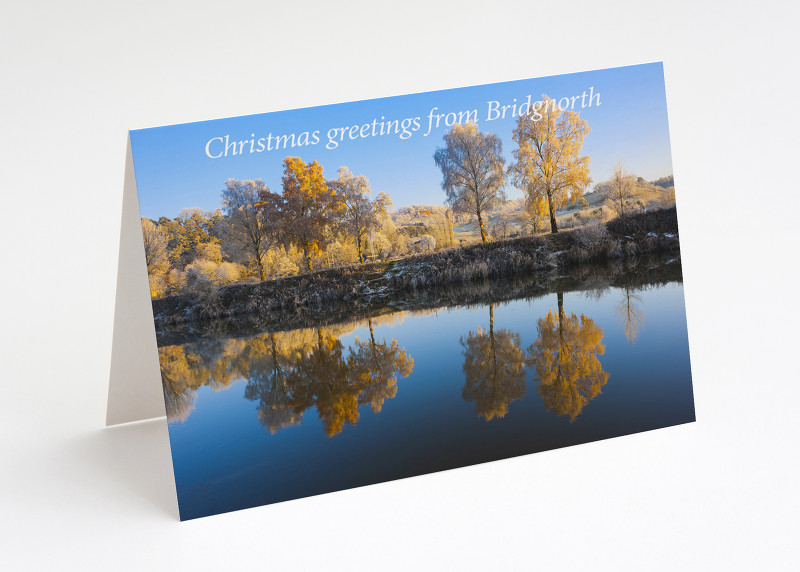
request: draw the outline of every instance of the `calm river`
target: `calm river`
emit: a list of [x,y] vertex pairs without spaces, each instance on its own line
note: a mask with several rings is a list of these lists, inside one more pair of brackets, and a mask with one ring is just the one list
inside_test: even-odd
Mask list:
[[677,280],[665,284],[607,288],[583,292],[554,292],[511,301],[436,310],[400,312],[349,324],[263,334],[247,338],[217,339],[159,347],[181,519],[192,518],[572,445],[695,421],[682,283]]

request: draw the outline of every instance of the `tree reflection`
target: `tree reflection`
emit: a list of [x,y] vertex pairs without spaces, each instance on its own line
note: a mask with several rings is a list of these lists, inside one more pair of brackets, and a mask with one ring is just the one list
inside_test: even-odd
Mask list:
[[216,389],[229,386],[235,379],[247,379],[244,398],[258,402],[258,419],[272,434],[285,427],[299,424],[306,409],[316,407],[326,433],[331,437],[341,432],[346,422],[355,423],[359,418],[358,407],[368,404],[374,413],[380,412],[385,401],[396,396],[398,376],[407,377],[413,372],[413,361],[396,341],[376,340],[371,318],[369,324],[369,340],[356,339],[353,347],[344,347],[336,334],[337,330],[310,329],[264,334],[245,340],[231,340],[159,348],[164,396],[169,422],[185,420],[194,408],[195,390],[204,385]]
[[381,411],[384,401],[395,397],[397,392],[397,376],[408,377],[413,371],[414,360],[408,356],[405,349],[399,348],[396,340],[392,340],[390,345],[384,340],[376,343],[374,333],[373,322],[370,318],[368,322],[370,335],[370,339],[362,341],[357,338],[355,348],[351,348],[348,364],[352,377],[362,390],[359,399],[359,404],[369,404],[372,411],[376,413]]
[[207,344],[193,351],[183,346],[168,346],[159,348],[159,359],[166,410],[168,421],[184,421],[194,408],[194,390],[205,384],[216,390],[228,386],[237,376],[227,365],[229,355],[225,344]]
[[638,306],[641,302],[641,299],[631,287],[625,285],[623,297],[616,309],[617,316],[624,329],[625,335],[629,343],[634,344],[638,338],[640,328],[644,321],[644,314]]
[[290,385],[295,388],[300,403],[305,407],[315,405],[327,436],[333,436],[341,432],[345,423],[356,423],[359,418],[358,406],[368,404],[375,413],[380,412],[385,400],[395,397],[397,376],[407,377],[413,370],[413,362],[394,340],[390,343],[375,341],[373,322],[369,319],[370,339],[362,341],[357,339],[354,347],[348,348],[350,354],[345,359],[343,346],[339,340],[319,330],[317,347],[308,354],[304,355],[290,375]]
[[181,348],[176,346],[171,346],[159,349],[159,356],[161,371],[163,393],[165,402],[166,414],[169,422],[178,421],[184,421],[194,409],[195,392],[189,387],[187,377],[181,374],[182,365],[186,363],[185,355]]
[[296,367],[289,375],[289,383],[297,394],[297,407],[305,409],[315,404],[327,436],[333,436],[342,430],[345,421],[355,423],[358,419],[357,405],[358,391],[349,381],[346,360],[343,356],[343,347],[340,341],[329,334],[323,334],[322,330],[318,330],[318,345],[308,354],[302,356]]
[[556,315],[552,310],[545,317],[537,321],[538,338],[529,349],[528,364],[536,367],[536,378],[539,382],[538,391],[548,411],[552,410],[558,415],[569,415],[571,423],[580,414],[586,404],[600,394],[602,387],[608,382],[608,373],[604,372],[597,356],[604,354],[605,348],[602,344],[603,331],[594,321],[582,314],[579,319],[574,313],[566,317],[563,307],[563,294],[558,292],[558,311]]
[[461,337],[464,359],[463,370],[466,377],[461,397],[468,402],[475,401],[475,412],[487,421],[503,417],[507,414],[510,403],[522,397],[526,390],[524,353],[520,346],[520,335],[509,330],[502,329],[495,332],[493,325],[493,305],[489,305],[489,331],[478,328],[476,333],[470,332],[465,340]]
[[[354,424],[360,419],[359,407],[368,405],[374,413],[380,413],[386,401],[397,396],[397,380],[413,374],[414,361],[396,340],[376,339],[373,319],[368,319],[369,336],[344,347],[339,337],[353,326],[270,333],[244,340],[231,339],[159,348],[163,389],[169,422],[186,420],[194,408],[195,391],[204,384],[214,389],[227,387],[235,380],[246,378],[245,397],[257,403],[258,419],[270,433],[300,423],[306,410],[314,406],[327,436],[333,436],[343,431],[346,423]],[[518,332],[494,328],[494,305],[489,305],[489,330],[479,328],[461,339],[465,379],[461,394],[464,400],[475,404],[475,413],[487,421],[506,417],[510,404],[526,395],[526,365],[535,367],[539,393],[547,410],[576,419],[587,403],[598,395],[609,378],[597,357],[605,352],[602,329],[587,316],[565,315],[562,294],[558,294],[558,312],[551,311],[537,322],[538,337],[525,356]],[[619,314],[626,325],[626,335],[634,339],[643,318],[635,304],[639,298],[627,289]]]
[[291,353],[279,351],[275,332],[265,336],[261,336],[249,341],[244,350],[236,360],[248,381],[245,391],[245,398],[259,401],[258,410],[259,421],[273,434],[281,428],[298,424],[302,417],[303,410],[297,407],[296,399],[289,383],[288,376],[293,364]]

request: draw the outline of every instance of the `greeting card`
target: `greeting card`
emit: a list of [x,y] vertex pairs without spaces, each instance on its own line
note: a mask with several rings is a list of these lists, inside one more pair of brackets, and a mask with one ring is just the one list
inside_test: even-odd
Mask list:
[[110,424],[166,414],[181,518],[188,519],[516,456],[695,421],[663,69],[654,63],[641,65],[130,131],[108,417]]

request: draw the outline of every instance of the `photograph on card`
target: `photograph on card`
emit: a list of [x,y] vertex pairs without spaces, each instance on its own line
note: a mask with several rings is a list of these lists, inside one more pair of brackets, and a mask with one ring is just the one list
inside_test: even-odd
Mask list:
[[181,520],[190,519],[688,423],[695,420],[663,65],[653,63],[131,131],[130,136],[161,375]]

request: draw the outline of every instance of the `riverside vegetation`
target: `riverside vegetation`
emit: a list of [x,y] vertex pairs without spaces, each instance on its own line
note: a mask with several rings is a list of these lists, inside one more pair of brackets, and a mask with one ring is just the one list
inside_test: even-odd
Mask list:
[[516,298],[537,290],[548,290],[557,286],[563,291],[593,289],[600,283],[639,278],[651,281],[661,276],[652,258],[662,252],[672,263],[669,277],[681,272],[676,210],[672,207],[548,235],[516,238],[410,256],[404,259],[352,265],[266,281],[200,289],[152,301],[159,341],[190,338],[213,332],[230,334],[289,329],[379,315],[392,311],[475,303],[488,299],[496,300]]

